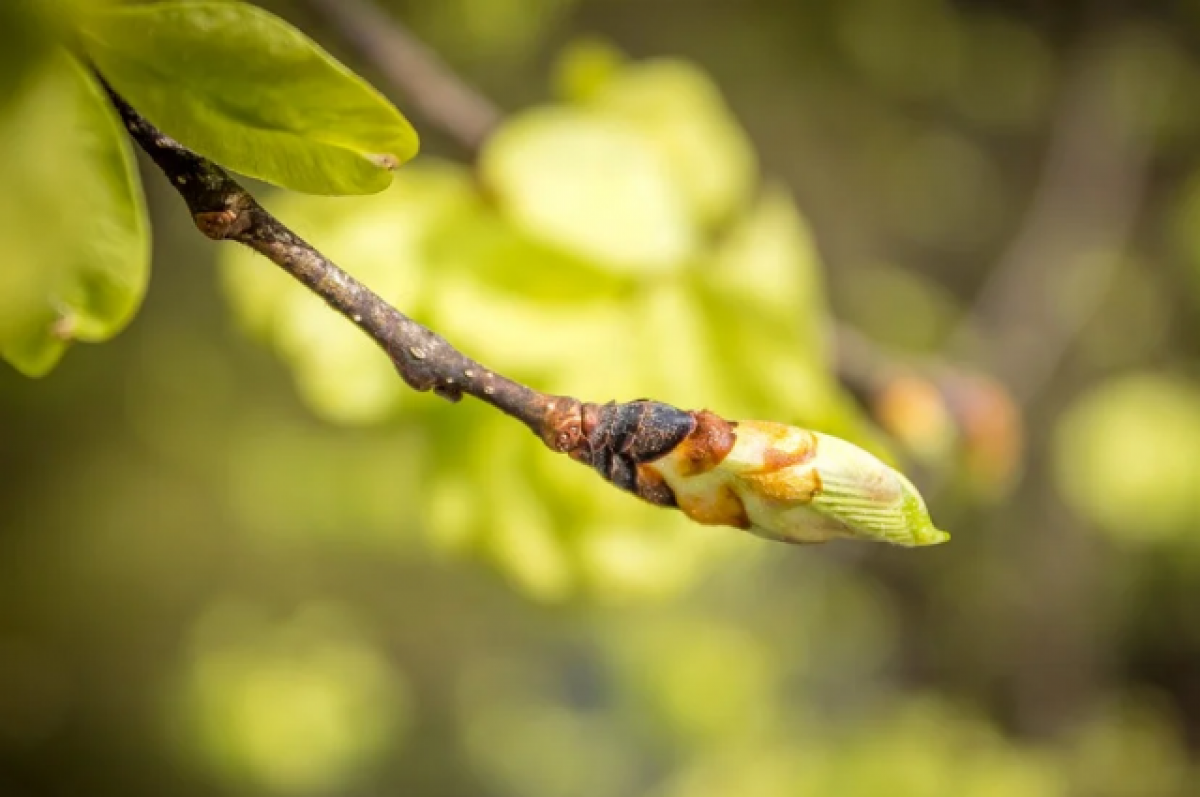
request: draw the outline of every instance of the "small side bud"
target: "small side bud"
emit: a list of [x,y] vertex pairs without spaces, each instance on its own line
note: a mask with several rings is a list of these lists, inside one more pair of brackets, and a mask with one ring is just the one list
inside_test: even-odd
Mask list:
[[[815,543],[841,537],[864,539],[908,546],[932,545],[946,541],[950,536],[934,526],[922,498],[909,480],[866,451],[843,440],[807,430],[776,423],[755,421],[734,424],[723,421],[734,440],[719,459],[705,469],[696,469],[695,433],[666,455],[641,467],[653,469],[670,487],[680,508],[697,522],[740,527],[767,538],[794,543]],[[710,439],[726,439],[713,431],[715,416],[705,412],[706,423],[696,425]]]

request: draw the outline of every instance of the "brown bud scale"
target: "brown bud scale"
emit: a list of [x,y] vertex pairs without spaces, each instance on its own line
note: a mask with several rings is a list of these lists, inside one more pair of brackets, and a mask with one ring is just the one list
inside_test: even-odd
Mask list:
[[708,472],[720,464],[732,449],[736,440],[735,423],[730,422],[707,410],[702,410],[693,414],[695,421],[695,429],[680,444],[676,452],[684,463],[680,468],[682,475],[692,476]]

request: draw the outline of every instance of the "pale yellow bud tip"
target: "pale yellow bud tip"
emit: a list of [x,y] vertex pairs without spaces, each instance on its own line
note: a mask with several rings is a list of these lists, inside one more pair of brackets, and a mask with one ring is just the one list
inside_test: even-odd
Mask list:
[[951,535],[936,528],[918,491],[907,478],[864,450],[841,439],[778,423],[750,421],[735,425],[736,440],[724,459],[699,472],[685,450],[674,452],[653,463],[653,467],[670,485],[682,510],[698,522],[738,526],[768,538],[797,543],[820,542],[839,537],[859,538],[907,546],[923,546],[944,543]]

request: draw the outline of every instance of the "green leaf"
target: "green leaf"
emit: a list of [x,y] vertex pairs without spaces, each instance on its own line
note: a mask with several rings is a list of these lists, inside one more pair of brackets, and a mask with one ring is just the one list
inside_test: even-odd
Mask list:
[[662,158],[631,125],[585,109],[546,108],[530,111],[513,118],[490,139],[481,157],[481,174],[510,218],[532,235],[619,272],[643,274],[669,272],[683,267],[697,245],[697,231],[690,218],[684,197],[676,187]]
[[656,399],[682,407],[715,407],[727,411],[735,399],[729,394],[737,392],[738,379],[729,379],[731,366],[714,353],[711,339],[720,332],[711,325],[697,296],[685,286],[665,282],[649,287],[639,296],[631,324],[635,331],[636,355],[626,367],[638,371],[640,390]]
[[92,16],[82,27],[83,44],[106,78],[146,117],[188,147],[235,171],[301,192],[321,194],[361,194],[382,191],[391,181],[389,170],[416,155],[418,137],[406,119],[378,92],[293,27],[261,9],[235,2],[171,2],[115,9]]
[[724,101],[717,86],[704,72],[688,62],[674,59],[657,59],[618,69],[604,87],[596,89],[590,106],[632,124],[661,155],[696,219],[706,225],[720,223],[749,197],[757,177],[757,159],[750,142],[738,121]]
[[702,278],[728,302],[748,304],[774,318],[784,318],[802,324],[813,348],[822,349],[826,310],[820,260],[809,227],[786,190],[777,185],[768,185],[752,205],[733,222],[715,250],[711,261],[702,273]]
[[441,232],[430,250],[439,272],[468,274],[494,288],[519,297],[547,304],[589,304],[608,301],[627,294],[637,286],[636,281],[556,246],[546,244],[512,223],[480,196],[471,209]]
[[82,66],[64,56],[50,60],[21,95],[9,116],[0,120],[0,150],[6,154],[0,165],[0,233],[9,261],[0,284],[4,322],[0,324],[0,353],[21,371],[32,376],[45,374],[57,363],[71,339],[102,342],[124,327],[140,304],[148,277],[150,253],[148,223],[134,158],[123,129],[101,89]]
[[[505,373],[545,386],[545,379],[579,368],[588,371],[601,371],[612,359],[617,368],[628,375],[632,370],[617,355],[623,348],[628,315],[624,307],[618,302],[596,302],[585,304],[561,304],[523,298],[464,273],[437,274],[437,288],[429,293],[431,324],[472,356]],[[574,389],[581,392],[586,388],[580,383]]]

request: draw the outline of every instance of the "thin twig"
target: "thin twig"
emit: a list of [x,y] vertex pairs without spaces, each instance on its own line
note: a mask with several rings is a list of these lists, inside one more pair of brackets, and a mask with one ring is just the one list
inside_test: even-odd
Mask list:
[[612,484],[660,506],[676,506],[675,495],[663,480],[639,466],[667,454],[685,440],[704,445],[714,424],[730,425],[708,412],[687,412],[659,402],[645,400],[597,405],[566,396],[548,395],[496,373],[454,348],[447,340],[402,313],[320,253],[262,207],[255,198],[220,167],[161,132],[106,84],[110,97],[130,135],[160,169],[187,204],[197,228],[211,239],[238,242],[264,255],[365,332],[387,354],[405,382],[418,391],[432,391],[454,402],[469,394],[527,425],[549,448],[593,467]]

